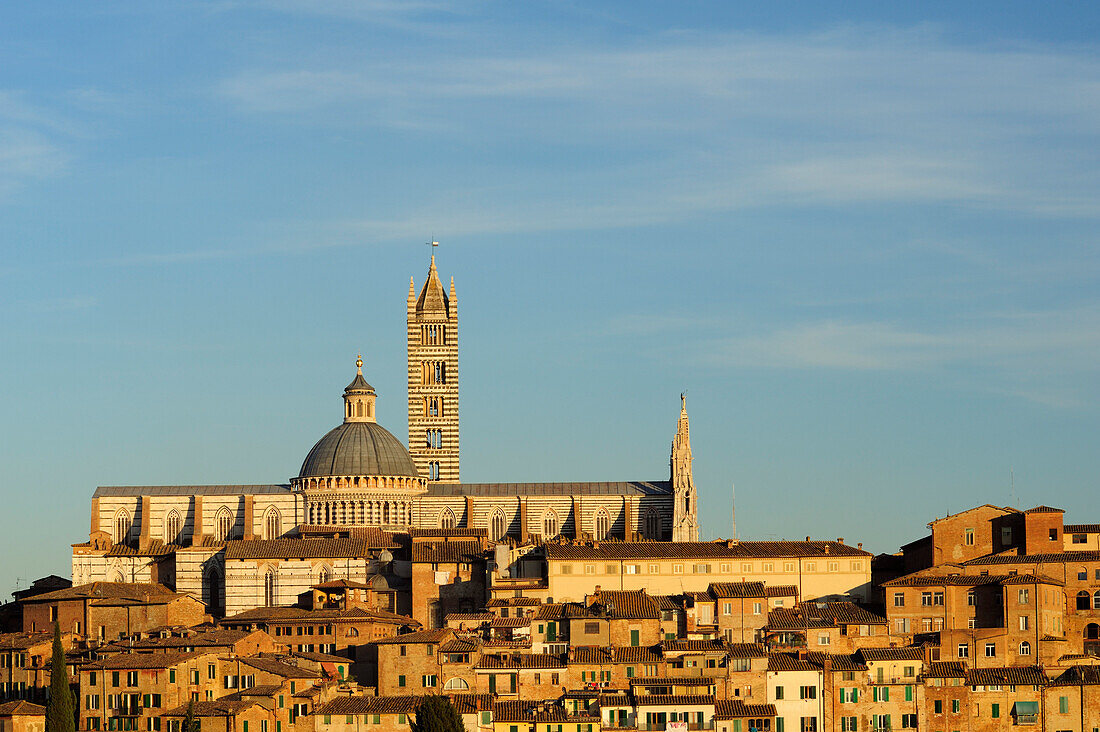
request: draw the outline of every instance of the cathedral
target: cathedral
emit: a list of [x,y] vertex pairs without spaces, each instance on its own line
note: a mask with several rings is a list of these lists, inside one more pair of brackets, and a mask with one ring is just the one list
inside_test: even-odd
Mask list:
[[306,455],[297,475],[282,485],[101,486],[92,496],[89,541],[73,545],[72,577],[75,585],[94,581],[135,582],[157,581],[200,597],[215,611],[258,604],[292,604],[296,597],[276,590],[268,563],[277,562],[286,588],[307,586],[334,574],[368,576],[370,564],[384,557],[391,536],[422,530],[479,530],[498,543],[585,539],[697,541],[697,498],[693,480],[688,418],[683,398],[671,453],[668,479],[649,481],[538,483],[466,483],[460,482],[458,332],[457,299],[453,277],[447,289],[441,283],[433,254],[426,280],[418,293],[411,279],[407,305],[408,446],[375,420],[377,393],[364,377],[361,358],[354,377],[344,390],[342,422],[318,440]]

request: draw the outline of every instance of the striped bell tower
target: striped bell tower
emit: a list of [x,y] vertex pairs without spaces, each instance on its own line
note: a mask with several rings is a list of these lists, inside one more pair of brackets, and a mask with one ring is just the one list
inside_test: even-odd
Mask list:
[[453,276],[448,293],[440,282],[433,253],[426,281],[417,296],[414,279],[410,279],[407,312],[408,397],[409,451],[420,475],[430,481],[459,482],[459,394],[457,304]]

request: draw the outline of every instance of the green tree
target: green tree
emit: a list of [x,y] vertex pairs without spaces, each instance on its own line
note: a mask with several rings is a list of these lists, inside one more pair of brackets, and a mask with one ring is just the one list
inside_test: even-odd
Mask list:
[[199,727],[194,712],[194,699],[192,698],[189,702],[183,722],[182,727],[182,732],[198,732]]
[[450,700],[446,696],[432,695],[424,697],[417,708],[414,721],[410,724],[412,732],[465,732],[465,728],[460,716]]
[[46,728],[48,732],[75,732],[75,722],[72,693],[70,688],[65,656],[58,624],[55,620],[52,654],[51,676],[46,716]]

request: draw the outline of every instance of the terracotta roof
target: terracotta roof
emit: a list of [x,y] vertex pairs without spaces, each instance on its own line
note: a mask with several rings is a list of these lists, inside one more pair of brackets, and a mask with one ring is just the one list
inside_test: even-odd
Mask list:
[[496,616],[490,612],[482,612],[480,613],[450,613],[445,616],[445,623],[458,622],[491,622]]
[[267,540],[258,539],[226,541],[225,560],[252,559],[280,559],[335,558],[369,558],[378,547],[367,540],[358,538],[316,538],[306,539],[283,538]]
[[727,582],[721,583],[711,583],[708,588],[710,594],[717,598],[761,598],[765,597],[765,588],[763,582],[743,582],[739,583]]
[[485,655],[475,664],[474,668],[479,670],[506,669],[541,669],[564,668],[565,664],[558,656],[547,654],[524,653],[502,657]]
[[327,715],[385,714],[413,714],[424,696],[408,696],[360,696],[338,697],[321,706],[314,714]]
[[17,700],[0,704],[0,717],[19,716],[44,716],[46,711],[46,707],[21,700]]
[[702,706],[715,704],[715,699],[714,695],[640,695],[635,697],[635,703],[637,707],[650,706]]
[[[193,706],[193,714],[197,717],[226,717],[240,714],[259,704],[258,700],[239,700],[226,699],[213,701],[194,701]],[[189,703],[177,707],[163,713],[164,716],[185,717],[191,704]]]
[[728,654],[732,657],[737,658],[760,658],[767,657],[768,653],[764,646],[758,643],[732,643],[727,645]]
[[525,607],[532,606],[537,606],[541,604],[538,599],[530,597],[510,597],[506,598],[493,598],[487,601],[485,607],[489,608],[500,607],[510,607],[521,606]]
[[765,593],[767,597],[797,597],[798,593],[798,589],[796,585],[777,585],[773,586],[765,586]]
[[608,616],[612,618],[643,619],[660,619],[659,611],[656,603],[644,590],[630,591],[613,591],[607,590],[601,592],[599,602],[608,612]]
[[1025,510],[1024,513],[1065,513],[1064,509],[1055,508],[1044,505],[1041,505]]
[[631,647],[630,645],[623,647],[613,647],[613,663],[636,663],[653,664],[658,663],[662,660],[662,656],[659,651],[659,645],[656,649],[644,646]]
[[320,674],[311,670],[303,668],[269,657],[253,656],[249,657],[239,657],[239,662],[267,673],[287,678],[319,678]]
[[22,603],[30,604],[68,600],[124,600],[155,604],[163,604],[185,595],[174,592],[165,586],[154,583],[126,583],[95,582],[62,589],[25,598]]
[[819,666],[811,662],[807,659],[800,659],[797,654],[787,653],[771,653],[768,658],[768,672],[787,671],[815,671],[819,670]]
[[483,538],[487,537],[487,530],[483,528],[459,528],[410,528],[409,534],[412,538],[429,537],[468,537]]
[[927,678],[966,678],[966,668],[961,662],[952,661],[950,662],[931,662],[928,666],[928,670],[922,675]]
[[652,595],[653,600],[656,602],[659,610],[681,610],[682,608],[678,602],[676,597],[667,595]]
[[884,625],[888,622],[886,618],[871,612],[851,602],[803,602],[792,608],[776,608],[769,611],[767,630],[790,630],[838,627],[842,625]]
[[491,628],[510,628],[529,627],[532,621],[532,617],[526,617],[516,618],[512,617],[508,618],[499,618],[495,617],[489,624]]
[[438,629],[436,630],[423,630],[411,633],[403,634],[394,637],[372,641],[376,645],[410,644],[427,643],[439,643],[454,637],[454,633],[453,629]]
[[249,697],[269,697],[277,693],[283,688],[283,684],[267,684],[263,685],[257,685],[244,689],[219,697],[219,700],[228,701],[237,701]]
[[684,686],[688,687],[695,686],[712,686],[716,684],[715,679],[707,677],[693,677],[635,677],[627,680],[631,687],[636,686]]
[[964,562],[964,566],[976,566],[1006,564],[1038,564],[1042,563],[1063,564],[1078,562],[1093,562],[1100,561],[1100,551],[1093,550],[1091,551],[1069,551],[1057,553],[1031,554],[1027,555],[1005,554],[992,555],[978,558]]
[[345,610],[339,609],[330,609],[308,610],[296,607],[259,607],[220,620],[220,624],[255,623],[265,622],[276,623],[282,622],[309,623],[358,622],[370,620],[403,625],[414,625],[418,622],[409,617],[382,610],[375,610],[358,607],[353,607]]
[[538,620],[559,620],[564,618],[564,611],[562,603],[553,603],[542,605],[535,613],[534,618]]
[[698,639],[675,639],[662,641],[661,646],[665,652],[725,652],[729,650],[729,646],[724,641],[720,639],[696,640]]
[[924,657],[924,649],[920,647],[904,647],[900,648],[863,648],[858,651],[865,661],[871,662],[909,660],[923,661]]
[[1002,515],[1013,513],[1020,513],[1015,509],[998,506],[991,504],[983,504],[952,514],[937,518],[927,524],[931,528],[936,524],[946,520],[955,518],[962,515],[975,511],[988,508],[1001,512]]
[[439,649],[440,653],[472,653],[478,649],[478,643],[474,640],[456,638],[450,641],[440,644]]
[[48,631],[40,632],[21,632],[0,634],[0,650],[26,650],[36,645],[45,644],[52,644],[53,637],[53,633]]
[[144,547],[136,547],[123,543],[112,544],[111,548],[103,555],[106,557],[149,557],[166,556],[174,553],[179,547],[174,544],[166,544],[162,541],[157,539],[153,539]]
[[867,667],[859,657],[846,654],[831,654],[820,652],[808,652],[806,655],[808,661],[822,670],[828,661],[832,671],[866,671]]
[[93,498],[125,496],[182,496],[205,495],[243,495],[274,494],[291,493],[291,487],[285,483],[280,485],[200,485],[178,486],[98,486],[93,494]]
[[1051,685],[1057,686],[1100,685],[1100,667],[1091,665],[1075,665],[1066,670],[1051,682]]
[[739,699],[716,700],[714,719],[719,720],[728,720],[738,718],[759,717],[763,718],[776,716],[777,712],[774,704],[746,704]]
[[968,669],[966,675],[966,682],[967,686],[1012,685],[1044,685],[1048,683],[1048,679],[1040,668],[1033,666],[1027,667],[1015,667]]
[[345,579],[338,579],[313,585],[314,589],[330,590],[347,589],[370,589],[370,585]]
[[486,693],[477,693],[470,692],[462,693],[446,694],[451,700],[456,710],[459,714],[470,714],[480,711],[490,711],[493,707],[494,695]]
[[404,534],[385,530],[372,526],[337,526],[313,524],[300,524],[297,528],[299,534],[307,538],[333,538],[344,537],[367,542],[372,548],[393,550],[401,549],[407,544],[407,538]]
[[1027,573],[1012,575],[1008,574],[998,575],[965,575],[961,574],[939,575],[927,572],[921,572],[908,575],[886,582],[882,583],[882,587],[936,587],[951,586],[972,587],[999,584],[1003,585],[1020,584],[1050,584],[1064,587],[1063,581],[1047,576]]
[[1063,532],[1067,534],[1082,533],[1100,533],[1100,524],[1067,524],[1063,526]]
[[470,541],[459,541],[421,542],[413,542],[411,550],[411,560],[415,563],[473,563],[485,560],[485,551],[482,547],[481,542],[476,540]]
[[87,670],[154,670],[165,669],[208,654],[201,652],[184,652],[180,653],[125,653],[113,655],[87,663],[81,668]]
[[296,651],[289,655],[295,658],[302,658],[310,661],[317,662],[347,663],[351,660],[346,657],[326,653],[307,651]]
[[237,630],[223,629],[217,629],[184,636],[172,636],[165,638],[155,637],[115,643],[113,646],[131,648],[135,650],[169,648],[190,648],[231,646],[238,641],[249,636],[250,632]]
[[754,558],[814,557],[829,556],[872,557],[871,553],[838,542],[826,541],[813,541],[711,542],[594,542],[581,545],[565,545],[551,544],[546,546],[547,560],[609,559],[682,558],[686,559]]

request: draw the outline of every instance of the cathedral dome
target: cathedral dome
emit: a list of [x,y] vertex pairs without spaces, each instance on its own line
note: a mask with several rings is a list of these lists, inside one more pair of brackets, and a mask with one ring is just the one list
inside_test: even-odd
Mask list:
[[375,407],[376,393],[362,375],[362,356],[356,360],[357,372],[355,379],[344,389],[344,422],[323,436],[307,454],[300,471],[298,479],[345,476],[381,476],[398,478],[407,477],[419,478],[419,474],[407,448],[391,433],[375,421]]
[[331,430],[316,443],[305,458],[298,478],[337,476],[397,476],[420,477],[407,449],[396,437],[376,422],[347,421]]

